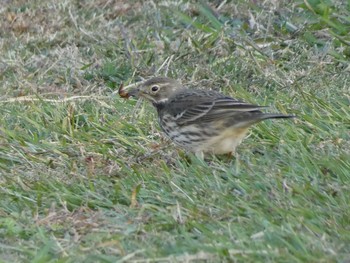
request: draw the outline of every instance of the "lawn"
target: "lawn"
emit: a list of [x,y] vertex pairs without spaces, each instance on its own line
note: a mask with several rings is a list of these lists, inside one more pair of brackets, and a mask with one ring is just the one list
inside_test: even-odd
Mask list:
[[[141,1],[99,0],[72,1],[64,0],[33,1],[15,0],[1,2],[0,15],[0,262],[349,262],[350,248],[350,2],[321,0],[289,1]],[[213,89],[254,104],[271,106],[267,111],[298,115],[295,119],[266,121],[253,127],[233,158],[210,156],[204,161],[178,148],[162,136],[155,111],[148,103],[121,99],[117,89],[153,76],[167,76],[181,80],[189,88]]]

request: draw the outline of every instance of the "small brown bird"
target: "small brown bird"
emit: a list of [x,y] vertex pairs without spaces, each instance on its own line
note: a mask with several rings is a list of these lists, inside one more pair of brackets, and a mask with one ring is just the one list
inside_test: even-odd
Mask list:
[[264,113],[259,110],[265,107],[246,103],[212,90],[198,90],[185,88],[176,80],[164,77],[156,77],[148,80],[139,86],[127,92],[120,90],[120,95],[123,97],[135,96],[144,98],[151,102],[158,112],[159,122],[161,128],[168,137],[178,145],[200,156],[205,153],[220,154],[233,154],[237,146],[246,135],[250,126],[265,119],[276,118],[291,118],[295,116],[291,115],[285,115],[276,113]]

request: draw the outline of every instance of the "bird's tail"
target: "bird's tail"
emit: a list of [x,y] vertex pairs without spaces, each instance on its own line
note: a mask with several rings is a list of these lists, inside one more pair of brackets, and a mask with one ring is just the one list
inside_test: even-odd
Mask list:
[[260,115],[260,120],[270,119],[277,118],[294,118],[297,116],[293,115],[287,115],[276,113],[264,113]]
[[293,115],[286,115],[278,113],[264,113],[260,111],[255,111],[251,112],[247,112],[244,114],[240,114],[240,119],[235,118],[235,123],[230,123],[229,122],[230,127],[233,124],[233,126],[238,127],[248,127],[254,124],[267,119],[280,118],[293,118],[297,116]]

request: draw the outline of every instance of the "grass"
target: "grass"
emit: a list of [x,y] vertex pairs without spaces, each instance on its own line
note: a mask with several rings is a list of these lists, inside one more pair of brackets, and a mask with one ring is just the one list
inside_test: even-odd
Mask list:
[[[1,8],[0,50],[1,121],[0,135],[0,262],[347,262],[350,256],[350,172],[349,50],[350,6],[343,1],[265,1],[261,3],[244,1],[203,3],[167,1],[146,2],[132,1],[29,1],[18,0],[5,2]],[[296,120],[267,121],[254,127],[249,136],[238,149],[238,156],[231,160],[215,157],[203,162],[168,143],[160,133],[154,109],[147,103],[135,108],[136,101],[119,99],[116,92],[121,83],[128,84],[154,75],[175,77],[190,87],[215,89],[253,103],[271,105],[270,111],[297,114]]]

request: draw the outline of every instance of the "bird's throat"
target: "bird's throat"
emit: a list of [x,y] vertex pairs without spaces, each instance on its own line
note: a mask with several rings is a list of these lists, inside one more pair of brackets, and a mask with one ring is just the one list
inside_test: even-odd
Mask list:
[[166,103],[164,102],[154,102],[152,103],[155,108],[156,108],[158,112],[162,110],[163,109],[164,109]]

